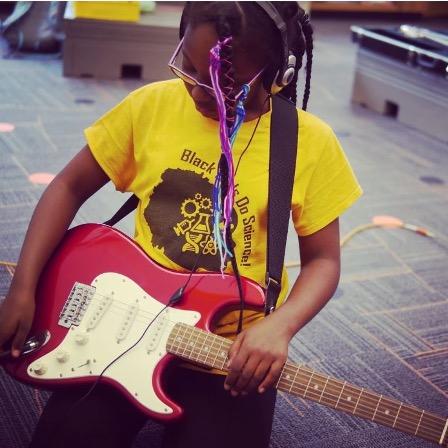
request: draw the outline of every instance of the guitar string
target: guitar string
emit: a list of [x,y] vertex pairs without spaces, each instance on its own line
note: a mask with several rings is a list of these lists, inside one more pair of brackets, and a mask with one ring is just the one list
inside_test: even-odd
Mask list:
[[[366,391],[364,391],[364,395],[363,399],[365,400],[367,392],[368,393],[374,397],[373,400],[373,404],[376,405],[374,406],[379,405],[381,398],[385,403],[386,399],[388,400],[392,400],[385,397],[381,397],[378,395],[374,393]],[[422,411],[417,409],[418,408],[414,408],[414,410],[410,409],[412,412],[416,412],[417,414],[421,414]],[[327,392],[326,390],[326,394],[327,398],[330,395],[328,390]],[[399,405],[399,402],[395,402],[394,405],[397,406]],[[417,416],[416,418],[417,420],[421,417]],[[141,323],[145,321],[139,320]],[[321,379],[319,378],[314,378],[319,380]],[[173,320],[169,322],[173,323]],[[293,387],[297,388],[297,385]],[[336,380],[332,380],[333,382]],[[316,374],[313,375],[316,376]],[[282,378],[279,379],[282,380]],[[423,427],[423,425],[420,426]],[[347,384],[346,387],[347,389]],[[409,404],[408,407],[409,408]]]
[[[340,396],[331,394],[326,390],[323,392],[312,389],[307,391],[304,385],[286,384],[282,381],[280,381],[285,390],[316,402],[326,405],[331,408],[344,411],[353,415],[357,415],[369,420],[403,430],[408,430],[415,434],[417,423],[418,433],[429,432],[433,433],[435,431],[440,434],[442,427],[442,420],[439,425],[434,421],[420,420],[420,416],[424,415],[430,418],[432,418],[422,411],[418,412],[419,416],[415,419],[412,417],[405,417],[407,409],[402,406],[397,408],[390,414],[385,414],[383,405],[379,413],[377,407],[380,402],[376,404],[375,408],[363,405],[362,400],[356,405],[356,400],[349,405],[344,399],[337,402],[336,398]],[[330,400],[327,395],[330,395]]]
[[[410,405],[406,405],[405,403],[402,403],[390,398],[386,397],[381,397],[384,400],[393,401],[395,405],[401,405],[401,409],[412,412],[417,412],[422,415],[423,410],[419,410],[419,409]],[[424,412],[426,417],[439,420],[439,424],[445,424],[446,419],[430,413]],[[409,419],[405,419],[402,417],[400,417],[400,421],[404,423],[405,422],[412,422],[412,424],[416,423],[420,418],[420,416],[414,421]],[[305,370],[309,370],[300,366],[291,366],[286,363],[284,368],[295,368]],[[364,395],[367,393],[374,396],[379,399],[380,397],[374,393],[367,390],[363,390],[362,392]],[[429,430],[435,430],[439,431],[438,424],[436,429],[435,427],[430,428],[425,425],[421,424],[419,430],[425,426]],[[312,375],[321,377],[324,376],[313,371],[309,371]],[[351,388],[356,390],[356,386],[353,386],[349,384],[345,384],[345,388]],[[325,394],[330,395],[334,397],[339,397],[339,395],[328,394],[325,391]],[[368,407],[358,402],[358,409],[361,406]],[[309,395],[313,391],[311,390],[305,394]],[[375,406],[379,402],[374,401]],[[426,422],[428,423],[432,423],[436,424],[435,422]],[[339,382],[341,380],[332,380]],[[323,393],[319,393],[319,397],[320,395]],[[185,351],[188,347],[183,350]],[[362,394],[360,392],[359,396]],[[372,408],[368,408],[369,410]],[[191,340],[191,335],[190,338]]]
[[[116,302],[129,306],[129,302],[124,302],[120,300],[119,300],[114,297],[111,301],[115,302],[115,307],[121,310],[123,308],[119,308],[119,305],[116,304]],[[154,314],[149,313],[142,310],[138,310],[137,314],[149,316],[154,316]],[[112,297],[108,296],[95,292],[94,296],[92,297],[92,301],[95,296],[111,298]],[[323,377],[327,381],[327,377],[321,374],[315,373],[313,373],[309,372],[314,376]],[[415,410],[417,410],[417,412],[422,413],[416,408],[412,409],[409,405],[405,405],[408,409]],[[422,422],[419,428],[419,432],[421,428],[426,428],[426,426]],[[379,397],[375,393],[369,392],[370,394],[379,399]],[[360,406],[367,407],[362,404],[362,403],[358,403],[358,409]],[[176,324],[177,322],[170,320],[167,321],[171,323]],[[408,422],[412,422],[411,424],[416,423],[411,420],[407,419]],[[428,412],[425,417],[431,417],[431,416]],[[440,420],[441,420],[441,417],[435,416],[434,417],[436,418]],[[329,395],[335,396],[331,394],[326,393],[327,397]],[[376,404],[377,402],[376,401],[372,401],[372,403]],[[369,391],[363,391],[364,394]],[[403,421],[402,417],[399,421]],[[334,381],[341,381],[339,380],[331,380]],[[128,311],[128,309],[127,309],[123,311]],[[297,385],[293,387],[297,388]],[[311,391],[309,392],[305,392],[308,393],[313,392]],[[281,382],[282,378],[280,378]],[[418,419],[417,417],[416,422]],[[140,322],[142,322],[141,319]],[[445,420],[442,421],[445,422]],[[213,351],[213,346],[212,349]],[[348,386],[347,384],[346,387]]]
[[[120,300],[104,294],[95,293],[93,297],[92,295],[91,301],[102,300],[102,298],[108,298],[112,299],[112,304],[109,306],[116,306],[116,308],[120,309],[126,312],[129,312],[129,307],[136,302],[126,301]],[[152,318],[155,314],[150,312],[139,309],[137,313],[138,317]],[[148,296],[142,300],[145,300],[151,299],[159,303],[162,307],[166,305],[160,302],[148,295]],[[123,305],[128,308],[120,308],[120,305]],[[177,323],[177,321],[171,321],[169,322]],[[95,298],[95,296],[99,296],[99,298]],[[259,305],[262,306],[264,305]]]
[[[392,420],[386,418],[382,418],[379,414],[372,420],[372,416],[371,409],[363,410],[362,405],[358,405],[356,416],[369,420],[391,427]],[[422,438],[424,434],[439,438],[441,433],[442,425],[437,425],[437,429],[433,426],[428,426],[424,419],[418,426],[418,433]],[[415,435],[416,422],[400,416],[400,420],[395,424],[395,428],[404,432],[408,432]],[[341,405],[337,407],[330,406],[321,400],[320,404],[326,405],[332,408],[343,411],[352,415],[353,408],[347,408]],[[319,402],[316,395],[313,398],[309,392],[305,397],[314,401]],[[294,390],[299,396],[304,396],[295,390]]]
[[[424,428],[430,431],[438,431],[440,434],[440,430],[438,426],[437,429],[433,427],[431,428],[425,425],[421,424],[419,428],[420,433],[420,428]],[[403,403],[401,403],[401,409],[407,410],[406,409],[406,408],[414,412],[414,409],[417,410],[417,408],[411,407],[408,406]],[[407,422],[412,422],[413,425],[415,422],[411,420],[400,417],[400,422],[404,423]],[[440,421],[440,424],[444,424],[446,419],[442,419],[442,418],[435,415],[432,416]],[[425,415],[431,418],[431,414],[425,411]],[[359,403],[358,403],[358,408],[361,408],[359,407],[363,405]],[[424,411],[420,410],[419,410],[420,415]],[[375,394],[369,393],[373,396]],[[367,417],[368,416],[364,417],[367,418]],[[190,338],[191,340],[191,335]],[[366,392],[368,391],[363,391]],[[383,397],[386,398],[388,397]],[[388,399],[391,400],[393,399]]]
[[[372,392],[364,390],[363,392],[365,400],[367,394],[372,395],[375,400],[370,401],[376,406],[379,402],[380,396]],[[313,372],[308,372],[315,377],[314,380],[319,380],[321,381],[330,379],[330,377],[327,378],[326,376]],[[410,405],[405,405],[408,410],[414,412],[421,414],[422,411],[417,408],[411,408]],[[329,391],[325,391],[326,397],[332,396],[336,399],[337,396],[329,393]],[[362,403],[358,403],[358,409],[362,406],[370,410],[370,408]],[[355,388],[356,391],[359,392],[355,386],[347,385],[346,383],[345,388]],[[396,401],[387,397],[382,397],[384,402],[387,399],[388,400]],[[213,344],[212,345],[211,349],[212,355],[215,354]],[[199,332],[199,336],[206,338],[207,336]],[[397,406],[400,404],[397,400],[393,405]],[[312,389],[306,394],[314,393]],[[335,379],[331,382],[338,382],[341,380],[335,380]],[[427,425],[420,425],[420,429]],[[285,368],[291,367],[286,365],[285,365]],[[280,381],[285,380],[282,378],[280,378]],[[295,388],[299,387],[294,385],[294,389]],[[441,417],[434,416],[438,419]],[[169,321],[170,323],[174,323],[173,321]],[[184,348],[188,350],[188,346]],[[416,421],[417,421],[419,417],[416,417]],[[428,413],[426,417],[430,416]],[[194,349],[193,345],[192,352]],[[300,365],[298,368],[300,369]],[[319,392],[319,396],[321,395]],[[360,397],[361,393],[359,393]],[[369,401],[372,399],[368,399]]]
[[[365,400],[367,394],[372,395],[375,400],[371,402],[375,405],[379,404],[380,396],[372,392],[367,391],[363,391]],[[320,374],[314,373],[315,372],[310,372],[312,376],[315,376],[315,380],[321,380],[321,377],[326,380],[330,379],[330,377],[326,377]],[[421,411],[416,408],[410,408],[409,405],[406,405],[409,410],[413,412],[416,412],[421,414]],[[326,391],[326,396],[332,396],[337,397],[333,395]],[[199,336],[203,337],[207,337],[206,336],[199,332]],[[383,397],[384,402],[386,399],[390,400],[394,400],[392,399],[388,399],[387,397]],[[213,348],[213,344],[211,348],[212,353],[213,355],[214,346]],[[346,388],[350,387],[354,387],[346,384]],[[393,404],[396,405],[400,404],[397,402]],[[169,323],[174,323],[174,322],[170,320]],[[280,378],[280,381],[285,380],[282,378]],[[336,381],[340,381],[338,380],[332,380],[333,382]],[[312,390],[309,391],[311,392],[307,392],[308,394],[312,392]],[[297,388],[297,385],[293,387]],[[193,347],[192,351],[193,349],[194,351],[194,345]],[[358,406],[359,408],[359,404],[358,402]],[[360,392],[359,397],[361,394]],[[362,402],[361,405],[363,406]],[[186,349],[188,348],[187,346]],[[289,366],[284,366],[287,367]],[[417,419],[419,418],[418,416]]]
[[[378,400],[378,402],[376,401],[373,403],[378,403],[380,399],[380,396],[375,394],[376,393],[370,393],[374,396],[375,400]],[[417,412],[421,412],[417,409],[416,408]],[[383,401],[385,398],[387,397],[383,397]],[[173,323],[172,321],[169,322]],[[140,322],[142,322],[141,319]],[[333,381],[335,381],[334,379]],[[365,396],[365,393],[364,394]]]

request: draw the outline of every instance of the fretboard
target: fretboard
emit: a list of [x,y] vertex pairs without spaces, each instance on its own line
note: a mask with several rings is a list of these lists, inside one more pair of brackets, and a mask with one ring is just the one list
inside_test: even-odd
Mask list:
[[[276,385],[277,389],[368,420],[399,430],[444,446],[448,446],[448,419],[425,411],[396,400],[353,385],[317,372],[310,368],[287,361]],[[231,345],[232,341],[197,328],[181,323],[177,323],[171,332],[167,344],[168,352],[193,363],[226,371],[227,355]]]

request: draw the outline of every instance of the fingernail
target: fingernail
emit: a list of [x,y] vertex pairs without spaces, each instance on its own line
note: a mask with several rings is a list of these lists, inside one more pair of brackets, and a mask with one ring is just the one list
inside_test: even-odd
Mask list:
[[242,393],[241,391],[241,395],[246,396],[248,395],[248,392],[247,391],[243,391]]
[[260,393],[264,393],[265,391],[265,389],[263,388],[259,388],[258,391]]
[[16,349],[13,349],[12,352],[12,356],[16,358],[20,356],[20,351]]
[[232,396],[234,397],[238,396],[238,392],[234,390],[232,390],[231,393]]
[[230,386],[225,383],[224,385],[224,389],[228,391],[229,389],[230,391]]

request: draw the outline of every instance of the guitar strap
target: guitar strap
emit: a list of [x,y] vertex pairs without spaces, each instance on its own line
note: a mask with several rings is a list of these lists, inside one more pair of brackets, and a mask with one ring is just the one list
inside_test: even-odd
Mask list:
[[280,95],[273,95],[272,100],[272,110],[270,140],[269,178],[268,201],[267,230],[266,285],[265,314],[269,314],[275,309],[281,289],[281,283],[284,261],[294,181],[298,143],[298,117],[297,110],[294,104]]
[[[265,315],[271,313],[275,308],[281,289],[281,283],[292,198],[298,143],[298,117],[297,110],[294,104],[280,95],[274,95],[272,99],[272,108],[270,140],[269,177],[267,226],[268,231],[267,238]],[[139,200],[136,195],[132,195],[111,218],[103,223],[112,227],[137,207]]]

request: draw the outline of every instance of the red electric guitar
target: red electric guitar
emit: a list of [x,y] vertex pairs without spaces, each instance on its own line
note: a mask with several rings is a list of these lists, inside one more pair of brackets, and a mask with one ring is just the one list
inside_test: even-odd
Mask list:
[[[210,333],[214,322],[222,312],[239,304],[236,281],[233,276],[216,274],[193,274],[178,305],[163,309],[175,291],[186,284],[189,274],[170,271],[157,265],[129,237],[114,229],[104,225],[86,224],[70,230],[48,263],[41,277],[36,298],[36,317],[30,335],[46,334],[44,340],[39,342],[40,348],[4,364],[8,372],[18,380],[39,387],[52,387],[66,384],[93,383],[108,365],[102,379],[116,387],[139,408],[152,418],[163,422],[181,417],[182,409],[164,393],[162,379],[169,363],[179,357],[194,363],[224,370],[231,341]],[[448,447],[448,419],[324,375],[302,365],[297,365],[287,361],[276,386],[280,390],[431,441]],[[260,286],[250,280],[242,279],[247,306],[263,309],[264,293]],[[146,332],[148,324],[160,313]],[[125,355],[118,356],[134,345]]]

